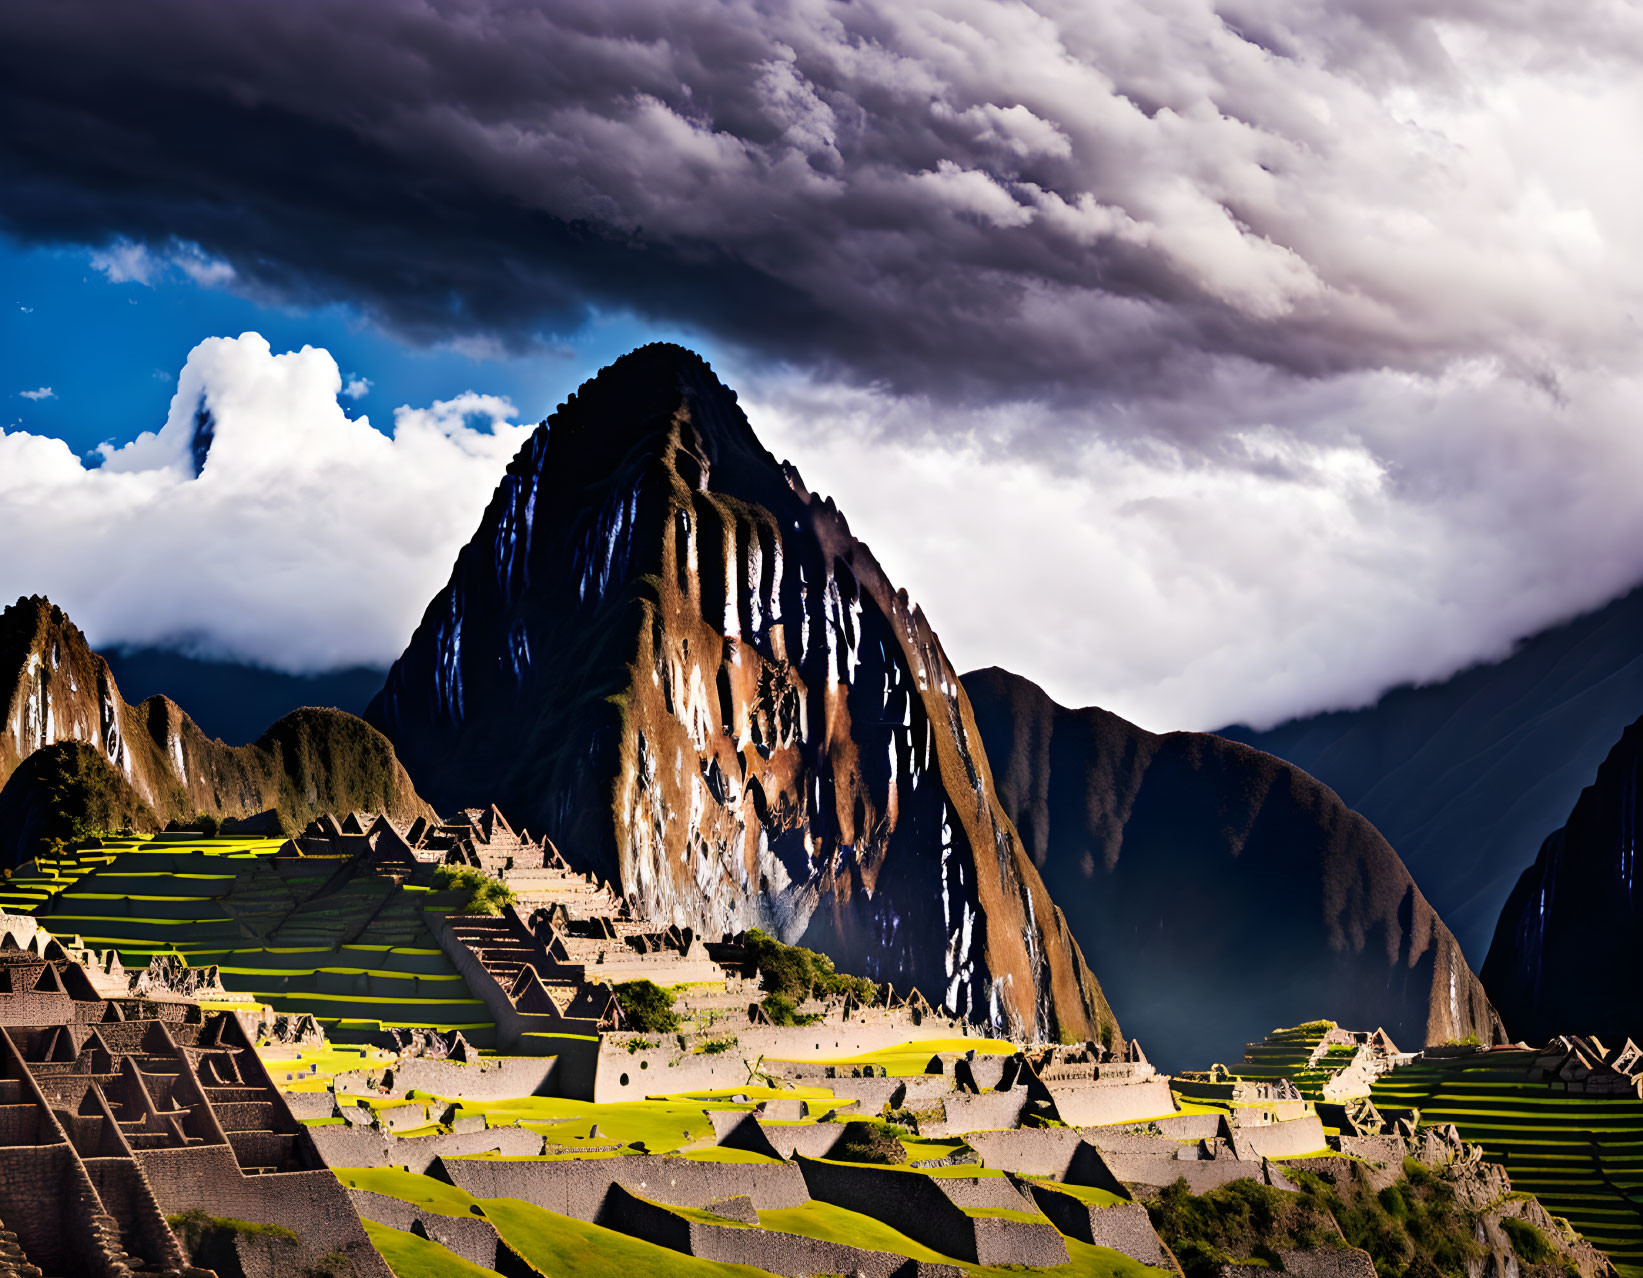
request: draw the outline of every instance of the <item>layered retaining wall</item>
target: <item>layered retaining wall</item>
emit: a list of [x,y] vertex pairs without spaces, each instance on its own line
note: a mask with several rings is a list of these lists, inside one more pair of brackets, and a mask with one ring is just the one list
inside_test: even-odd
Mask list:
[[1321,1121],[1314,1114],[1306,1117],[1264,1126],[1239,1126],[1231,1129],[1231,1145],[1240,1160],[1281,1157],[1315,1153],[1328,1147]]
[[966,1138],[966,1143],[980,1155],[984,1166],[1027,1175],[1063,1178],[1082,1140],[1077,1130],[1066,1128],[1027,1128],[1009,1130],[976,1132]]
[[637,1196],[616,1186],[611,1191],[600,1223],[624,1233],[696,1257],[722,1263],[747,1265],[790,1278],[808,1278],[815,1274],[850,1274],[868,1278],[964,1278],[959,1266],[911,1260],[899,1254],[862,1249],[839,1243],[738,1224],[712,1224],[683,1218],[666,1207]]
[[508,1126],[472,1132],[452,1132],[413,1137],[397,1137],[375,1128],[333,1124],[309,1128],[314,1144],[329,1167],[403,1166],[413,1172],[426,1173],[437,1159],[492,1152],[507,1156],[530,1156],[542,1153],[544,1137],[524,1127]]
[[1055,1105],[1057,1116],[1069,1126],[1078,1127],[1130,1123],[1162,1116],[1174,1116],[1176,1107],[1167,1078],[1156,1077],[1140,1082],[1115,1081],[1110,1083],[1097,1082],[1076,1084],[1052,1083],[1045,1085]]
[[[607,1035],[600,1042],[591,1099],[598,1103],[642,1099],[647,1095],[747,1086],[754,1071],[767,1059],[777,1071],[781,1062],[831,1059],[866,1054],[921,1039],[962,1038],[979,1032],[967,1023],[926,1018],[920,1025],[879,1012],[857,1020],[828,1022],[806,1027],[747,1025],[727,1027],[724,1034],[738,1040],[729,1050],[712,1054],[680,1048],[673,1036]],[[930,1076],[941,1094],[953,1085],[947,1076]],[[654,1046],[628,1051],[633,1042],[653,1042]],[[913,1079],[877,1080],[911,1085]]]
[[699,1208],[735,1195],[746,1195],[757,1210],[800,1206],[810,1197],[800,1168],[791,1163],[714,1163],[662,1156],[627,1156],[610,1158],[522,1161],[442,1157],[435,1159],[429,1173],[479,1198],[514,1197],[580,1220],[595,1221],[611,1185],[619,1184],[632,1193],[666,1205]]
[[[809,1196],[875,1218],[944,1255],[983,1265],[1008,1264],[1049,1267],[1069,1263],[1068,1253],[1059,1232],[1046,1220],[1030,1221],[969,1214],[943,1190],[944,1181],[912,1172],[825,1162],[802,1158],[797,1159]],[[1018,1197],[1017,1211],[1028,1207]]]
[[371,1245],[347,1192],[328,1169],[245,1177],[226,1144],[135,1151],[134,1157],[144,1172],[160,1210],[167,1215],[191,1210],[287,1227],[296,1234],[307,1261],[314,1262],[331,1251],[340,1251],[350,1259],[359,1278],[394,1278],[390,1269]]
[[1144,1206],[1134,1202],[1103,1206],[1091,1204],[1049,1186],[1032,1185],[1031,1193],[1039,1209],[1064,1234],[1084,1242],[1116,1250],[1143,1264],[1179,1272],[1179,1266],[1154,1229]]
[[463,1259],[486,1269],[515,1268],[511,1261],[516,1257],[503,1241],[489,1220],[475,1215],[453,1216],[436,1213],[395,1198],[356,1188],[348,1191],[360,1216],[378,1223],[417,1234],[438,1243]]

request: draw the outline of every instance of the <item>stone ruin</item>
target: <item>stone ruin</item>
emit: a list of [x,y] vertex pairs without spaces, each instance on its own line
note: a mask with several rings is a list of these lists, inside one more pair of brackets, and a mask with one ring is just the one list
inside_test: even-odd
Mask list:
[[[87,969],[39,932],[20,946],[14,928],[0,934],[0,1264],[13,1273],[127,1278],[139,1273],[181,1278],[209,1278],[213,1271],[196,1266],[167,1218],[190,1212],[247,1278],[281,1278],[321,1262],[326,1253],[343,1253],[361,1278],[390,1278],[390,1271],[372,1247],[351,1203],[272,1083],[235,1015],[205,1012],[195,1003],[99,993]],[[212,1224],[218,1217],[285,1227],[292,1239]]]

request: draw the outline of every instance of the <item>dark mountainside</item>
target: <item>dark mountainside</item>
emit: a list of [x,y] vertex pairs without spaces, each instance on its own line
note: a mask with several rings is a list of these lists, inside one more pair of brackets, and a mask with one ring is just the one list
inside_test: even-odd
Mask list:
[[1595,782],[1582,791],[1565,824],[1546,838],[1534,863],[1519,878],[1500,917],[1482,974],[1486,985],[1516,1034],[1538,1042],[1560,1033],[1591,1033],[1617,1045],[1632,1037],[1643,1037],[1643,991],[1635,980],[1643,950],[1643,908],[1637,877],[1639,779],[1643,768],[1643,718],[1629,725],[1597,770]]
[[344,668],[313,675],[292,675],[235,662],[197,658],[155,647],[103,652],[115,681],[133,703],[162,693],[178,704],[206,735],[230,743],[254,742],[269,724],[300,707],[331,707],[359,716],[382,685],[386,670],[369,667]]
[[572,864],[607,878],[650,915],[717,934],[755,925],[829,954],[842,969],[922,992],[934,1005],[1048,1038],[1117,1037],[1113,1016],[997,799],[963,688],[921,612],[896,590],[838,512],[762,448],[731,393],[693,352],[659,343],[625,355],[570,397],[517,455],[475,534],[368,712],[437,806],[496,801],[515,821],[552,838]]
[[1279,759],[1205,733],[1151,734],[1101,709],[1065,710],[1027,680],[994,667],[964,676],[1001,799],[1053,895],[1066,909],[1076,937],[1124,1016],[1127,1030],[1163,1069],[1240,1059],[1244,1042],[1259,1040],[1271,1027],[1327,1017],[1355,1027],[1383,1026],[1406,1051],[1476,1033],[1485,1043],[1503,1038],[1501,1024],[1450,932],[1427,903],[1396,854],[1374,828],[1316,780]]
[[1368,709],[1312,716],[1261,733],[1240,726],[1220,733],[1293,762],[1331,787],[1386,835],[1474,962],[1481,962],[1508,894],[1547,831],[1561,823],[1598,767],[1608,746],[1643,709],[1643,587],[1595,612],[1537,634],[1501,663],[1471,668],[1438,685],[1393,690]]
[[[20,599],[0,616],[0,689],[5,689],[5,718],[0,730],[0,813],[13,840],[41,830],[47,787],[72,772],[83,792],[106,796],[124,791],[80,757],[22,767],[36,752],[68,741],[86,744],[160,822],[206,813],[234,820],[264,817],[286,829],[298,828],[319,811],[361,809],[382,810],[399,819],[428,813],[386,739],[359,719],[333,709],[300,709],[276,721],[252,746],[229,746],[210,738],[170,699],[158,696],[128,706],[108,666],[63,612],[39,596]],[[13,841],[0,846],[0,859],[33,854]]]

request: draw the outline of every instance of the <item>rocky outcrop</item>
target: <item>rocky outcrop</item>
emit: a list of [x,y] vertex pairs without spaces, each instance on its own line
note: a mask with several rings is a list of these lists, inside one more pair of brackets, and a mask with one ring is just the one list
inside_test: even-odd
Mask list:
[[1063,903],[1076,938],[1125,1015],[1126,1027],[1163,1069],[1236,1058],[1271,1027],[1322,1018],[1385,1028],[1395,1041],[1411,1047],[1476,1034],[1487,1043],[1502,1038],[1501,1022],[1453,938],[1375,828],[1314,779],[1272,756],[1205,733],[1151,734],[1102,709],[1063,709],[1033,683],[1005,671],[990,668],[964,677],[1001,798],[1054,897]]
[[762,448],[731,393],[695,354],[657,344],[626,355],[574,394],[524,446],[367,716],[391,739],[424,792],[444,808],[493,801],[536,834],[548,834],[571,864],[614,882],[645,916],[718,934],[756,925],[830,954],[841,968],[922,992],[944,1009],[1034,1035],[1116,1036],[1112,1014],[998,800],[963,687],[921,611],[896,589],[838,511]]
[[[12,841],[0,853],[16,856],[20,843],[54,830],[52,788],[68,777],[77,795],[106,794],[124,812],[131,796],[160,822],[206,813],[235,821],[263,817],[267,823],[298,829],[320,811],[365,809],[406,820],[433,813],[419,797],[387,740],[357,717],[336,710],[300,709],[281,718],[252,746],[230,746],[206,736],[177,705],[158,695],[132,707],[124,701],[108,667],[65,614],[42,597],[28,597],[0,613],[0,697],[4,697],[5,717],[0,727],[0,810]],[[39,752],[57,752],[53,766],[22,767]],[[89,748],[102,763],[90,767],[82,749]],[[105,763],[112,777],[97,775]]]
[[1484,982],[1515,1034],[1535,1043],[1569,1032],[1591,1033],[1617,1046],[1631,1036],[1643,1037],[1643,992],[1622,974],[1636,971],[1643,954],[1643,899],[1637,891],[1639,773],[1643,773],[1643,721],[1629,726],[1598,769],[1595,781],[1582,792],[1565,824],[1546,838],[1533,865],[1524,870],[1501,913],[1482,973]]

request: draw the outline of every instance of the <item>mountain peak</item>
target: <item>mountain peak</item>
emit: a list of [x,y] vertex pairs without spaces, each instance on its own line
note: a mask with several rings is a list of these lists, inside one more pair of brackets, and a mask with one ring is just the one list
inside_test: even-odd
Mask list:
[[660,343],[625,355],[583,386],[527,441],[367,716],[387,734],[435,802],[448,807],[494,801],[557,844],[572,863],[617,883],[642,914],[717,933],[756,925],[829,953],[841,966],[924,992],[935,1006],[1032,1035],[1115,1038],[1117,1026],[996,798],[962,687],[937,638],[828,501],[815,497],[760,444],[733,394],[692,351]]

